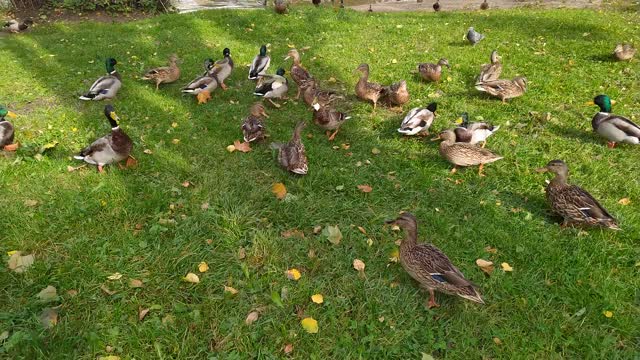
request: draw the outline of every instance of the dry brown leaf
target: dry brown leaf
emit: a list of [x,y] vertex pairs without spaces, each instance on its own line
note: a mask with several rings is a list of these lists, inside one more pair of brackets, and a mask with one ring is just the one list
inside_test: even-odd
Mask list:
[[200,282],[200,280],[198,276],[196,274],[192,273],[188,273],[183,279],[185,281],[190,283],[194,283],[196,284]]
[[494,266],[493,262],[482,259],[477,259],[476,262],[477,266],[484,272],[489,275],[494,271]]
[[183,187],[187,188],[192,184],[188,181],[184,181],[182,184]]
[[357,226],[358,229],[362,234],[367,235],[367,234],[366,230],[362,227],[361,226]]
[[366,184],[362,184],[364,185],[358,185],[357,188],[361,190],[361,191],[365,193],[369,193],[373,191],[372,187]]
[[226,292],[232,295],[236,295],[238,292],[239,291],[234,288],[229,286],[224,285],[224,292]]
[[8,261],[8,265],[9,269],[17,273],[22,273],[26,271],[33,263],[35,259],[33,254],[22,256],[21,251],[17,251],[11,255]]
[[139,321],[142,321],[146,316],[150,310],[151,309],[142,309],[140,306],[139,308],[138,317]]
[[623,198],[619,200],[618,203],[624,206],[629,205],[631,202],[632,201],[628,198]]
[[362,273],[365,269],[365,264],[362,260],[358,259],[354,259],[353,262],[353,268],[358,271]]
[[236,140],[233,145],[236,150],[245,153],[251,151],[250,143],[248,142],[244,142],[240,143],[240,141]]
[[37,296],[41,301],[45,301],[46,302],[51,301],[57,299],[57,289],[50,285],[38,292]]
[[132,168],[137,166],[138,162],[136,159],[131,156],[129,156],[126,161],[125,163],[125,167],[128,168]]
[[210,98],[211,100],[211,95],[209,91],[205,90],[202,91],[196,95],[198,102],[198,104],[203,104],[207,103]]
[[100,286],[100,289],[108,295],[111,296],[115,294],[117,292],[115,291],[110,290],[107,286],[103,284],[103,285]]
[[78,295],[78,291],[74,289],[72,289],[67,291],[67,295],[70,297],[74,297]]
[[141,280],[137,279],[130,279],[129,284],[130,287],[133,288],[139,288],[143,287],[143,283]]
[[28,207],[34,207],[38,205],[38,200],[28,199],[24,201],[24,205]]
[[322,226],[318,225],[313,228],[313,232],[315,235],[319,234],[322,230]]
[[246,258],[246,250],[242,247],[240,247],[238,251],[237,258],[241,260],[245,258]]
[[284,199],[287,193],[286,186],[282,183],[274,183],[272,186],[272,191],[276,197],[276,198],[280,200]]
[[303,231],[296,229],[291,229],[282,232],[281,235],[283,238],[288,239],[286,238],[296,237],[304,239],[305,237],[305,235]]
[[290,354],[293,350],[293,345],[289,343],[284,346],[283,351],[286,354]]
[[44,308],[40,316],[40,319],[42,326],[48,329],[54,327],[58,322],[58,314],[56,309],[46,307],[48,308]]
[[259,313],[256,311],[251,311],[247,316],[245,320],[245,324],[248,325],[250,325],[257,321],[259,317]]
[[209,267],[207,263],[205,262],[200,262],[198,266],[198,271],[201,273],[207,272],[209,269]]
[[4,151],[11,152],[12,152],[16,151],[19,147],[19,143],[14,143],[12,144],[11,144],[4,146]]
[[489,253],[496,254],[497,254],[498,250],[497,249],[490,246],[488,246],[484,248],[485,251]]
[[503,343],[500,338],[496,337],[494,337],[493,340],[495,344],[500,346],[500,345],[504,344]]
[[150,155],[153,154],[153,151],[149,149],[145,149],[144,151],[143,149],[143,153]]

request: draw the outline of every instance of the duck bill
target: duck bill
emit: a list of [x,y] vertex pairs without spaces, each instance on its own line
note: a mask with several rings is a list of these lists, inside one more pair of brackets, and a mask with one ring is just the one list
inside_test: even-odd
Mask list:
[[385,220],[385,224],[387,224],[392,225],[396,223],[396,219],[392,219],[394,220]]
[[115,112],[111,112],[110,115],[110,116],[113,120],[118,121],[120,120],[118,116]]
[[264,111],[262,111],[261,114],[263,116],[266,118],[269,118],[269,115]]
[[537,168],[535,171],[538,173],[543,173],[548,172],[548,168],[544,167],[540,168]]
[[592,101],[589,101],[584,104],[586,106],[592,106],[596,104]]
[[430,139],[430,141],[433,141],[431,142],[442,140],[441,136],[439,134],[438,136]]
[[17,116],[16,114],[10,111],[7,114],[8,117],[12,118],[16,118]]
[[292,57],[288,55],[288,56],[285,57],[284,60],[287,60],[291,58]]
[[611,105],[615,105],[617,102],[615,100],[611,99],[611,101],[610,99]]

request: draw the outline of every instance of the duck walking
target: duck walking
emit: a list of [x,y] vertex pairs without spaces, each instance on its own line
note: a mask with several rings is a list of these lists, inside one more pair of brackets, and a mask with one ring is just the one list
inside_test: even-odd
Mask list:
[[486,122],[475,122],[469,123],[468,115],[465,111],[461,116],[459,120],[461,121],[460,125],[453,130],[456,137],[456,142],[467,143],[474,145],[478,143],[482,142],[482,148],[484,148],[486,144],[486,139],[495,133],[501,126],[494,126]]
[[[333,141],[343,123],[351,118],[351,117],[344,113],[336,110],[328,105],[321,105],[315,97],[312,105],[314,112],[313,117],[314,123],[323,129],[327,130],[328,141]],[[334,131],[333,133],[329,134],[329,131]]]
[[617,115],[611,113],[611,107],[615,102],[606,95],[597,95],[593,101],[586,103],[589,105],[596,105],[600,108],[599,112],[595,114],[592,120],[592,129],[601,136],[608,140],[608,148],[614,148],[617,143],[640,144],[640,127],[627,118]]
[[267,49],[266,45],[261,45],[259,53],[253,60],[249,70],[249,74],[248,79],[253,80],[258,79],[258,76],[266,74],[266,72],[270,65],[270,58],[267,54]]
[[5,119],[5,117],[15,118],[16,114],[8,110],[4,105],[0,105],[0,149],[4,149],[6,151],[12,151],[16,149],[12,146],[14,139],[14,128],[13,124]]
[[243,133],[243,137],[245,142],[251,142],[264,139],[265,135],[265,129],[264,122],[263,118],[267,118],[269,117],[266,112],[264,106],[259,102],[252,105],[250,111],[250,115],[245,118],[241,127]]
[[301,133],[306,124],[302,121],[297,123],[290,141],[287,144],[275,143],[270,144],[272,148],[278,149],[278,161],[281,167],[293,173],[301,175],[306,175],[308,171],[308,161],[306,155],[306,151],[301,139]]
[[290,69],[290,74],[292,78],[298,87],[297,93],[295,98],[298,99],[301,93],[301,86],[308,80],[312,78],[309,72],[305,69],[301,63],[300,54],[296,49],[290,49],[288,53],[284,60],[293,59],[293,63]]
[[498,55],[497,50],[492,50],[490,57],[490,64],[482,64],[481,70],[476,82],[477,84],[479,83],[493,81],[498,80],[501,74],[502,70],[501,57]]
[[223,59],[216,61],[213,65],[213,67],[210,72],[210,76],[215,78],[217,82],[224,91],[226,91],[228,87],[224,83],[225,79],[229,77],[234,67],[234,63],[231,57],[229,48],[223,48]]
[[475,87],[478,91],[485,92],[492,96],[499,98],[505,103],[507,99],[515,98],[523,95],[527,89],[527,79],[524,77],[517,77],[512,80],[496,80],[477,83]]
[[80,100],[90,100],[97,101],[105,99],[113,99],[117,94],[122,85],[121,77],[115,68],[117,61],[113,58],[108,58],[105,62],[107,73],[107,75],[101,77],[96,80],[89,89],[88,93],[79,97]]
[[436,64],[430,63],[424,63],[418,64],[418,69],[419,73],[424,80],[435,82],[439,82],[441,78],[442,71],[442,67],[445,66],[450,70],[450,65],[447,59],[441,58]]
[[435,297],[435,291],[464,298],[477,303],[484,304],[478,286],[466,279],[464,275],[451,261],[444,253],[433,244],[417,242],[417,219],[413,214],[406,212],[396,219],[385,222],[396,225],[405,230],[405,236],[401,243],[399,251],[400,263],[410,276],[418,282],[421,288],[427,289],[431,295],[427,304],[428,308],[438,307]]
[[156,85],[156,90],[158,90],[160,84],[165,83],[172,83],[176,81],[180,78],[180,69],[178,66],[178,58],[176,54],[172,54],[169,58],[169,65],[167,66],[154,68],[147,71],[143,76],[143,80],[147,80],[154,81]]
[[369,65],[365,63],[360,64],[356,70],[361,72],[360,78],[356,85],[355,90],[356,95],[361,99],[371,101],[373,104],[375,110],[378,102],[384,91],[384,87],[378,83],[373,83],[368,81],[369,75]]
[[463,167],[479,165],[478,176],[486,176],[482,173],[484,164],[491,163],[504,158],[486,149],[466,143],[455,142],[456,138],[454,132],[450,130],[445,131],[440,133],[440,138],[442,141],[439,148],[439,152],[442,157],[454,165],[454,168],[450,171],[454,174],[457,170],[457,166],[463,166]]
[[435,118],[435,112],[437,108],[437,103],[434,102],[423,108],[418,107],[411,109],[407,115],[406,115],[397,131],[402,134],[410,136],[425,132],[428,136],[428,130],[432,124]]

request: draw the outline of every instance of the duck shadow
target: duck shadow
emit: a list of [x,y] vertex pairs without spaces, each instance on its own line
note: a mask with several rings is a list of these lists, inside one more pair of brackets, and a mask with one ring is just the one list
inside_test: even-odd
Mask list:
[[612,54],[608,53],[606,54],[595,54],[586,58],[590,60],[598,62],[608,62],[615,63],[616,61]]
[[531,198],[522,194],[511,192],[502,192],[501,197],[505,203],[509,203],[512,207],[524,209],[534,217],[537,218],[544,219],[549,223],[554,224],[562,222],[562,218],[558,216],[550,210],[544,195],[536,196]]
[[551,123],[546,124],[547,129],[560,137],[567,138],[572,138],[580,141],[584,143],[598,144],[602,143],[591,133],[583,130],[572,126],[568,126]]

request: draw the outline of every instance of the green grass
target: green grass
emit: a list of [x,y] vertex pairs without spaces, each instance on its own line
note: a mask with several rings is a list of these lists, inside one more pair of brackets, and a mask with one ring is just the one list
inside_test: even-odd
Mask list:
[[[589,129],[596,108],[582,105],[601,92],[619,101],[613,111],[634,118],[640,114],[640,72],[637,61],[617,64],[608,58],[617,41],[638,41],[639,24],[634,14],[579,10],[372,14],[299,7],[286,16],[260,11],[221,11],[161,16],[128,23],[59,23],[37,27],[28,34],[0,39],[0,100],[21,116],[14,121],[22,148],[0,159],[0,252],[19,250],[36,255],[35,264],[24,274],[11,273],[4,264],[0,270],[0,333],[8,330],[10,338],[0,345],[0,359],[95,359],[109,346],[124,359],[282,358],[284,344],[292,343],[294,358],[420,358],[421,353],[452,359],[582,358],[627,359],[638,357],[640,193],[637,172],[638,147],[624,146],[611,150]],[[312,123],[304,131],[311,171],[306,177],[294,177],[279,168],[267,143],[255,145],[250,153],[228,153],[224,148],[241,137],[240,124],[254,98],[246,67],[263,43],[271,43],[272,70],[281,65],[290,45],[312,47],[303,56],[303,64],[327,86],[348,94],[346,104],[353,116],[331,145]],[[506,158],[486,167],[486,178],[478,178],[474,168],[449,176],[450,165],[438,157],[437,144],[418,138],[404,139],[395,131],[403,115],[382,109],[372,115],[371,106],[354,98],[355,69],[362,61],[371,64],[372,80],[387,83],[406,77],[413,98],[404,110],[433,101],[427,95],[442,90],[434,131],[448,127],[463,110],[503,126],[487,145]],[[487,304],[483,307],[455,297],[437,295],[442,307],[430,311],[423,306],[427,296],[390,256],[400,235],[382,224],[402,210],[413,211],[421,222],[420,237],[438,245],[482,291]],[[90,140],[109,132],[100,104],[76,100],[104,70],[103,58],[117,57],[124,84],[114,104],[125,129],[134,140],[138,168],[121,170],[113,165],[100,175],[91,167],[68,173],[67,167],[80,165],[70,157]],[[533,171],[556,157],[569,163],[572,181],[591,191],[620,221],[623,231],[562,229],[544,201],[545,176]],[[238,67],[227,82],[231,90],[216,92],[206,106],[179,94],[179,87],[200,72],[204,57],[219,58],[223,48],[229,47]],[[505,105],[476,92],[472,85],[480,66],[494,48],[503,56],[504,77],[527,76],[528,94]],[[289,101],[281,110],[269,109],[269,141],[287,141],[296,121],[312,117],[303,103]],[[173,51],[182,58],[183,79],[156,92],[153,85],[137,79],[145,68],[163,64]],[[440,85],[426,84],[410,73],[418,63],[445,56],[453,66]],[[478,257],[512,265],[515,271],[485,277],[474,263]],[[315,225],[339,225],[345,237],[338,246],[311,231]],[[59,324],[44,330],[37,319],[45,306],[59,306]],[[211,267],[196,286],[180,280],[203,260]],[[460,40],[471,24],[488,38],[473,48]],[[50,284],[61,294],[58,302],[43,305],[34,295]],[[294,198],[278,202],[270,191],[274,182],[283,182]],[[311,316],[319,321],[319,334],[308,334],[300,326],[300,315]],[[244,317],[255,307],[263,310],[259,320],[249,327]],[[366,262],[366,277],[361,278],[351,265],[356,257]],[[303,273],[299,282],[288,280],[283,272],[294,267]],[[282,231],[302,229],[306,238],[283,238]],[[55,141],[60,143],[36,160],[38,147]],[[325,304],[312,304],[310,295],[322,292]],[[142,322],[137,319],[138,308],[153,308]],[[144,288],[130,289],[129,279],[143,279]],[[370,184],[374,192],[364,195],[355,186]],[[225,296],[224,285],[239,289],[237,296]],[[279,307],[271,294],[287,293]],[[124,276],[115,282],[106,278],[117,271]],[[100,289],[103,284],[117,293],[110,297]],[[237,259],[240,247],[246,248],[246,259]],[[632,199],[627,207],[617,203],[620,198]],[[485,252],[486,246],[496,247],[497,255]],[[352,146],[347,150],[331,148],[344,143]]]

